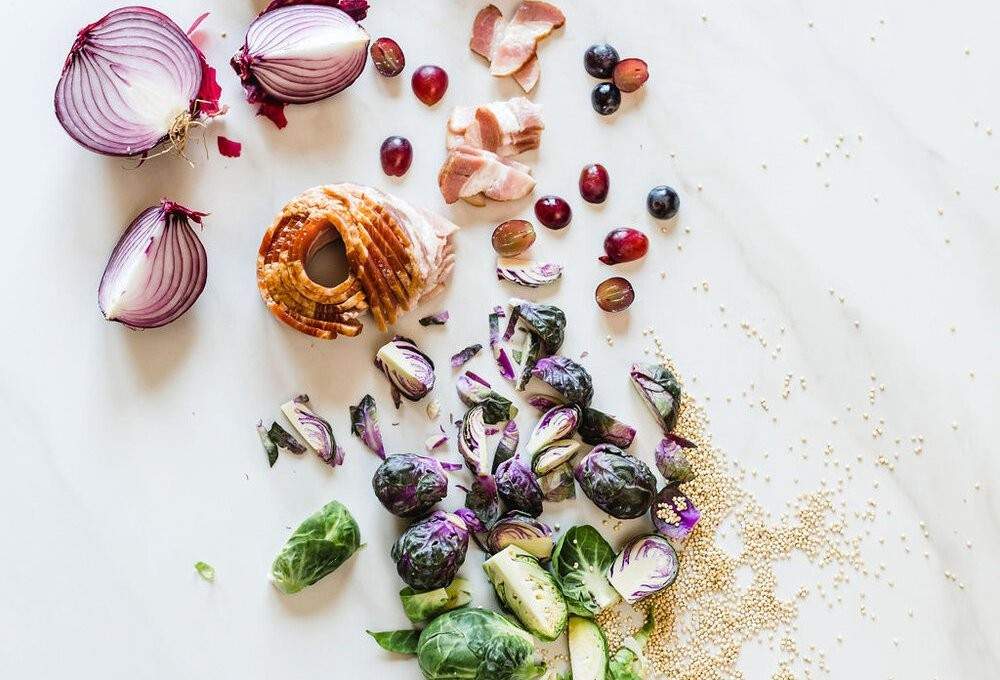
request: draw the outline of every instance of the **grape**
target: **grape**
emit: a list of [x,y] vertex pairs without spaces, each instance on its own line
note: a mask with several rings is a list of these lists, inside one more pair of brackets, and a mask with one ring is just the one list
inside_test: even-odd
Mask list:
[[392,77],[399,75],[405,66],[405,60],[403,52],[397,42],[387,37],[383,37],[376,40],[371,46],[370,51],[373,63],[377,71],[383,76]]
[[412,161],[412,145],[406,138],[399,136],[389,136],[382,144],[380,150],[380,158],[383,171],[386,175],[395,176],[403,176],[408,170]]
[[514,257],[523,253],[534,243],[536,235],[532,224],[525,220],[516,219],[503,222],[494,230],[492,237],[492,244],[496,253],[505,257]]
[[670,187],[665,185],[659,185],[650,190],[647,199],[647,208],[650,214],[655,218],[665,220],[673,217],[678,213],[680,200],[676,191]]
[[595,293],[595,300],[601,309],[608,312],[617,312],[626,309],[633,303],[635,296],[633,287],[628,280],[622,277],[612,277],[600,283],[597,287]]
[[551,229],[561,229],[565,227],[570,223],[572,216],[572,212],[568,203],[560,197],[552,195],[548,195],[538,199],[534,207],[536,216],[543,225]]
[[637,91],[645,83],[649,76],[648,67],[644,60],[636,58],[628,58],[621,61],[614,67],[613,76],[613,83],[623,92],[629,93]]
[[605,254],[598,259],[602,262],[609,265],[637,260],[645,256],[648,250],[649,241],[645,234],[633,228],[624,227],[614,229],[608,233],[604,241]]
[[610,115],[616,112],[621,104],[621,93],[618,87],[612,83],[603,82],[597,85],[592,92],[591,99],[594,110],[601,115]]
[[586,51],[584,57],[584,63],[586,71],[595,78],[611,78],[613,70],[619,59],[619,55],[615,48],[609,44],[605,43],[598,43],[590,46]]
[[580,174],[579,185],[582,198],[587,202],[596,204],[603,203],[607,196],[609,191],[609,176],[608,172],[604,166],[599,164],[591,164],[584,167]]
[[411,85],[414,93],[420,101],[429,106],[436,104],[444,95],[448,87],[448,77],[446,72],[440,67],[433,65],[423,65],[414,72],[411,79]]

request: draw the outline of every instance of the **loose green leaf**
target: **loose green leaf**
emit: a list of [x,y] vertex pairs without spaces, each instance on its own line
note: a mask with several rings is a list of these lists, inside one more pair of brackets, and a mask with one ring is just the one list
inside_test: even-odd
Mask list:
[[277,460],[279,452],[276,443],[270,437],[268,431],[263,425],[262,421],[258,421],[256,428],[261,442],[266,454],[269,465],[269,467],[273,467]]
[[205,580],[211,582],[215,580],[216,573],[214,567],[203,561],[199,561],[194,564],[194,567],[200,576]]
[[631,641],[626,640],[626,645],[619,649],[609,662],[607,680],[644,680],[645,676],[644,672],[647,662],[644,653],[646,643],[652,631],[654,621],[652,611],[649,611],[644,625],[633,637]]
[[388,651],[401,654],[413,655],[417,653],[418,644],[420,636],[420,631],[414,630],[404,630],[377,632],[367,630],[366,632],[376,641],[379,646]]

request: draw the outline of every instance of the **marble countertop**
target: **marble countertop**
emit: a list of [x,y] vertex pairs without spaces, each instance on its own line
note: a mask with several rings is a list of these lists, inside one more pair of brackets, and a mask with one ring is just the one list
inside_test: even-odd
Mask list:
[[[1000,8],[966,0],[942,7],[925,3],[701,2],[638,0],[628,3],[566,2],[567,26],[541,46],[542,80],[533,98],[545,107],[548,125],[533,162],[540,192],[571,197],[576,213],[569,230],[541,233],[535,251],[569,264],[563,281],[548,294],[571,318],[565,352],[586,357],[602,402],[641,426],[637,450],[650,455],[656,430],[629,387],[625,367],[649,346],[652,327],[708,412],[715,442],[754,473],[745,484],[772,508],[833,478],[824,450],[857,464],[843,497],[853,513],[877,505],[875,520],[857,526],[874,573],[851,584],[845,607],[813,594],[801,601],[796,640],[823,652],[826,674],[813,667],[812,677],[992,680],[1000,667],[1000,498],[998,494],[1000,277],[1000,91],[996,86]],[[369,391],[379,400],[390,448],[419,450],[430,427],[421,405],[392,413],[386,386],[369,361],[384,337],[371,322],[360,338],[319,343],[282,326],[266,313],[255,287],[254,262],[261,233],[284,201],[308,186],[345,179],[390,190],[460,223],[458,267],[446,295],[401,322],[443,366],[452,351],[484,338],[486,308],[518,292],[494,281],[488,233],[502,219],[530,216],[529,200],[483,208],[443,206],[435,181],[449,107],[513,96],[515,85],[495,80],[467,46],[468,27],[480,3],[374,1],[367,30],[398,39],[409,62],[405,77],[385,81],[369,67],[351,89],[324,103],[289,109],[285,131],[252,114],[227,63],[257,7],[249,0],[157,3],[183,25],[211,9],[203,30],[231,112],[208,130],[208,155],[195,146],[194,167],[164,156],[142,166],[90,154],[67,138],[52,115],[52,90],[74,33],[115,4],[67,0],[58,7],[14,0],[1,11],[9,31],[4,182],[8,226],[2,297],[9,319],[0,338],[0,404],[7,418],[0,488],[5,546],[0,587],[0,664],[11,677],[143,678],[418,677],[416,666],[379,651],[363,631],[404,625],[395,593],[401,585],[386,552],[401,528],[370,497],[374,458],[348,435],[347,405]],[[105,322],[96,308],[96,284],[120,231],[136,213],[165,195],[211,214],[201,234],[211,261],[206,291],[191,312],[167,328],[139,333]],[[266,580],[269,563],[293,526],[333,496],[356,510],[367,546],[348,566],[297,597],[281,597]],[[349,458],[333,471],[314,458],[284,459],[268,470],[252,425],[303,390],[332,419]],[[600,119],[589,107],[591,80],[579,65],[586,45],[603,39],[650,62],[651,80],[612,117]],[[620,267],[636,286],[638,300],[628,313],[610,318],[594,307],[591,290],[607,271],[595,258],[607,228],[628,224],[648,231],[653,245],[645,261]],[[444,65],[452,81],[444,102],[427,109],[408,90],[409,69],[424,62]],[[377,146],[389,134],[405,134],[415,146],[414,166],[402,180],[384,177]],[[596,160],[611,171],[612,196],[596,209],[576,198],[579,168]],[[664,182],[682,195],[681,218],[664,230],[644,212],[646,190]],[[793,557],[779,575],[788,594],[819,581],[823,568]],[[750,645],[739,661],[748,678],[771,678],[775,655]],[[214,151],[216,133],[244,142],[242,158],[224,159]],[[417,317],[448,307],[453,321],[442,329],[420,329]],[[218,581],[205,584],[190,565],[200,559],[215,565]],[[446,413],[460,408],[443,373],[439,393]],[[485,354],[473,366],[493,376]],[[578,510],[559,508],[562,522]],[[478,555],[464,569],[475,576]]]

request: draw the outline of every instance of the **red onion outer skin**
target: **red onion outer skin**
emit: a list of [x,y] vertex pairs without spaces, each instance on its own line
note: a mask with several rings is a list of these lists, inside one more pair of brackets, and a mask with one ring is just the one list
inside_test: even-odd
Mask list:
[[98,293],[99,306],[106,319],[135,328],[152,328],[165,325],[177,319],[191,307],[203,291],[207,276],[207,257],[203,245],[191,226],[190,220],[200,224],[206,213],[195,212],[165,199],[160,204],[146,209],[127,227],[113,250],[100,283]]
[[163,121],[150,121],[141,108],[142,100],[128,75],[141,73],[146,86],[156,85],[154,96],[175,98],[181,109],[170,112],[175,116],[196,111],[195,102],[202,80],[202,56],[187,35],[167,16],[153,9],[142,7],[125,7],[113,11],[80,31],[65,62],[55,93],[55,110],[58,120],[71,137],[85,147],[98,153],[114,156],[133,156],[143,154],[167,138],[171,120],[166,114]]
[[[298,4],[269,9],[256,18],[247,30],[244,45],[230,63],[240,77],[250,101],[254,103],[268,100],[292,104],[304,104],[327,98],[350,86],[362,72],[367,61],[369,36],[349,15],[333,7],[309,4]],[[282,56],[280,51],[292,49],[303,40],[330,35],[337,31],[345,41],[331,46],[327,54],[308,56]]]

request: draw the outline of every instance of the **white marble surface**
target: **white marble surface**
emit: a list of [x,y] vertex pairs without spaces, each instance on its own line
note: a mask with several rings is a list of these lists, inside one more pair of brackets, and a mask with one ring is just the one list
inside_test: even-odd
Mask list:
[[[647,456],[656,438],[653,425],[631,393],[624,368],[649,342],[640,331],[653,325],[709,411],[717,443],[762,475],[751,485],[773,508],[831,475],[820,452],[829,441],[844,461],[862,456],[845,498],[857,509],[878,501],[865,555],[885,576],[857,582],[848,605],[831,610],[816,596],[804,602],[798,639],[824,651],[830,671],[812,677],[990,680],[1000,674],[1000,506],[997,443],[1000,217],[1000,91],[997,87],[999,9],[984,2],[689,2],[627,2],[566,2],[568,26],[542,47],[543,79],[534,97],[546,107],[549,125],[534,163],[540,191],[573,198],[576,219],[565,233],[542,233],[535,251],[570,264],[552,297],[571,317],[566,353],[587,351],[602,403],[641,425],[638,450]],[[4,202],[7,214],[0,403],[6,418],[0,491],[4,545],[0,583],[0,664],[7,678],[140,678],[417,677],[416,665],[388,658],[362,632],[404,624],[394,592],[401,586],[386,553],[401,526],[376,505],[368,484],[376,460],[347,434],[347,404],[370,390],[382,406],[390,448],[417,450],[430,427],[421,407],[405,407],[395,428],[386,386],[369,362],[383,336],[371,324],[360,339],[317,343],[278,324],[266,313],[254,285],[254,256],[263,230],[283,202],[306,186],[343,179],[380,186],[453,217],[462,227],[459,265],[447,296],[420,312],[450,308],[452,324],[421,330],[413,313],[398,330],[415,334],[441,364],[439,397],[456,413],[445,357],[471,341],[485,341],[485,309],[513,292],[492,279],[488,233],[500,219],[529,215],[530,203],[445,209],[434,184],[448,107],[510,96],[515,86],[494,80],[466,46],[468,26],[480,3],[375,1],[367,29],[400,40],[410,66],[431,62],[446,67],[452,83],[444,102],[428,110],[410,94],[407,76],[387,82],[369,68],[352,88],[326,103],[289,109],[290,126],[280,133],[242,103],[236,78],[226,65],[256,7],[247,0],[156,3],[183,24],[210,8],[208,50],[233,110],[208,133],[211,150],[191,167],[165,157],[138,168],[79,149],[58,127],[50,104],[58,72],[76,29],[114,7],[109,1],[4,4],[6,80]],[[138,334],[102,320],[94,295],[108,252],[130,217],[163,195],[210,213],[203,234],[211,265],[205,293],[191,312],[168,328]],[[349,504],[359,517],[368,547],[346,568],[297,597],[281,597],[266,581],[270,561],[293,525],[333,496]],[[252,425],[300,390],[333,419],[349,457],[333,472],[314,458],[288,459],[268,470]],[[612,118],[601,119],[589,109],[590,80],[579,64],[586,45],[602,39],[650,61],[651,81]],[[607,270],[594,259],[608,227],[629,224],[651,231],[652,250],[643,263],[621,267],[635,283],[639,299],[629,314],[611,319],[594,308],[591,291]],[[643,210],[646,189],[661,182],[678,187],[683,202],[680,223],[663,234]],[[383,177],[376,153],[382,138],[397,132],[413,140],[417,160],[402,181]],[[613,194],[603,207],[584,206],[575,193],[578,169],[593,160],[608,166]],[[781,572],[787,593],[820,579],[815,567],[795,559]],[[750,648],[741,661],[748,678],[769,678],[774,660],[765,649]],[[244,142],[243,158],[223,159],[213,150],[217,132]],[[199,559],[217,567],[217,583],[204,584],[190,566]],[[856,591],[864,592],[876,622],[858,617]],[[879,453],[896,462],[894,473],[873,464]],[[479,556],[471,552],[465,571],[477,577]],[[793,374],[791,397],[779,395],[787,373]],[[745,321],[768,345],[740,330]],[[494,375],[485,355],[474,366]]]

